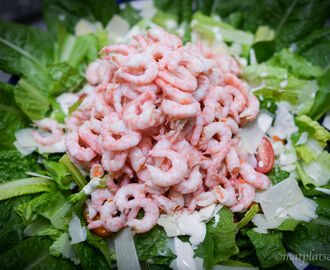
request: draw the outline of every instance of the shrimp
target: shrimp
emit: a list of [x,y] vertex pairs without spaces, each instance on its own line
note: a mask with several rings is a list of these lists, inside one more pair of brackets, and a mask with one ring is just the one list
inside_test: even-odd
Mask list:
[[89,146],[92,150],[100,155],[102,155],[103,150],[99,140],[99,135],[94,133],[93,130],[92,126],[90,122],[86,121],[83,125],[79,127],[78,132],[79,136],[84,143]]
[[158,65],[156,61],[150,56],[146,54],[134,54],[125,62],[123,67],[119,68],[119,69],[116,73],[117,76],[129,82],[134,84],[141,85],[150,83],[157,77],[158,73]]
[[178,66],[175,72],[171,72],[167,70],[163,70],[159,72],[158,76],[165,81],[166,81],[173,86],[174,86],[184,91],[188,92],[192,92],[196,90],[197,86],[197,80],[195,77],[186,67],[182,66]]
[[197,145],[199,140],[202,133],[204,120],[203,121],[203,116],[201,112],[199,112],[198,114],[197,112],[194,128],[191,135],[190,141],[193,146],[195,146]]
[[119,189],[115,195],[114,200],[120,211],[122,212],[129,201],[129,198],[133,197],[135,199],[141,199],[145,198],[145,188],[143,184],[128,184],[124,186],[123,186]]
[[235,189],[234,188],[229,180],[223,176],[219,174],[217,177],[219,178],[219,182],[224,185],[224,189],[221,185],[215,187],[213,190],[215,193],[218,201],[222,204],[226,206],[231,206],[235,204],[237,202]]
[[119,44],[117,45],[112,45],[104,47],[101,51],[101,53],[107,53],[107,54],[112,52],[119,53],[125,56],[128,56],[133,55],[137,53],[137,49],[136,45]]
[[115,151],[124,151],[129,149],[139,144],[140,141],[142,136],[140,132],[135,131],[126,129],[128,130],[119,133],[117,134],[110,131],[110,130],[103,127],[101,131],[103,146],[106,150]]
[[248,103],[247,101],[248,106],[240,115],[241,118],[245,118],[250,121],[254,120],[257,116],[259,112],[259,110],[260,104],[258,98],[251,94],[249,94],[248,99]]
[[192,170],[187,180],[184,180],[182,181],[178,184],[174,186],[174,189],[177,191],[183,193],[181,194],[186,194],[194,192],[202,185],[202,176],[199,170],[199,166],[197,164]]
[[170,149],[156,150],[152,149],[149,154],[154,157],[164,157],[169,159],[172,163],[172,167],[166,172],[162,171],[160,168],[150,165],[146,165],[150,173],[153,183],[160,186],[170,186],[179,183],[185,176],[188,170],[187,164],[182,156],[178,153]]
[[244,180],[246,180],[249,184],[255,188],[260,189],[268,189],[270,186],[270,182],[269,178],[265,175],[261,173],[255,171],[253,167],[248,163],[247,162],[243,162],[241,165],[240,173]]
[[91,161],[97,154],[89,147],[84,147],[80,145],[78,133],[76,131],[72,131],[66,135],[65,142],[66,151],[74,158],[80,161]]
[[252,187],[252,186],[242,179],[238,179],[234,185],[235,185],[235,187],[238,191],[239,196],[238,201],[235,205],[230,208],[233,212],[239,212],[243,210],[243,209],[247,209],[251,204],[253,201],[255,197],[255,188]]
[[50,131],[50,133],[48,136],[44,136],[40,135],[37,131],[34,130],[32,134],[35,141],[43,145],[50,145],[54,144],[58,142],[62,139],[64,133],[63,130],[60,125],[57,121],[49,118],[45,118],[39,121],[35,121],[35,123],[39,128]]
[[[222,98],[226,97],[228,97],[228,95],[224,93],[224,88],[222,87],[215,87],[211,88],[207,96],[205,97],[204,102],[204,106],[205,106],[203,110],[204,123],[211,123],[214,121],[215,117],[216,106],[217,106],[219,101],[224,99]],[[228,106],[231,105],[229,104],[230,100],[226,102]],[[228,110],[229,112],[229,107]]]
[[165,212],[169,214],[175,213],[174,212],[175,210],[180,207],[176,202],[162,195],[158,194],[151,194],[151,197],[153,201],[157,204],[157,206]]
[[227,167],[229,171],[232,175],[237,175],[240,169],[240,161],[237,153],[235,148],[232,145],[229,150],[226,156],[226,161]]
[[127,157],[128,154],[127,151],[119,152],[106,151],[102,156],[101,162],[104,169],[109,172],[115,172],[121,170],[125,164]]
[[150,38],[156,42],[162,43],[164,44],[171,49],[176,49],[182,46],[182,42],[181,39],[174,35],[170,34],[160,27],[156,26],[151,28],[150,28],[147,33]]
[[107,230],[112,232],[116,232],[120,230],[125,225],[126,219],[126,214],[122,213],[121,212],[120,216],[116,216],[117,212],[117,208],[115,204],[112,200],[110,200],[105,202],[101,209],[100,214],[100,219],[98,220],[93,221],[89,222],[88,227],[88,229],[93,229],[97,228],[102,227]]
[[238,113],[242,112],[246,104],[246,101],[243,95],[239,90],[234,87],[229,85],[224,88],[225,92],[233,96],[234,97],[232,105],[233,109],[234,110],[238,112]]
[[104,175],[104,171],[102,166],[100,164],[94,163],[96,164],[93,164],[90,170],[90,176],[91,178],[95,178],[97,177],[99,178],[103,176]]
[[208,206],[217,202],[217,197],[215,192],[211,191],[207,191],[207,192],[202,193],[196,197],[196,201],[197,205],[203,207]]
[[210,84],[210,82],[207,76],[203,74],[200,74],[198,77],[197,82],[198,80],[198,86],[196,90],[192,94],[195,99],[195,100],[199,101],[203,100],[206,95],[208,90],[209,90]]
[[180,208],[184,206],[184,195],[179,192],[178,193],[175,189],[174,190],[172,186],[169,190],[168,194],[168,198],[173,201],[177,203],[179,207]]
[[174,87],[167,83],[163,80],[159,78],[158,77],[155,81],[155,82],[162,90],[165,96],[170,99],[182,105],[189,104],[196,102],[192,95],[188,93],[182,91]]
[[118,86],[114,89],[113,94],[113,100],[115,111],[120,115],[122,115],[123,111],[122,102],[123,95],[124,97],[122,86]]
[[128,157],[130,161],[130,163],[134,171],[137,172],[142,169],[147,160],[148,154],[152,147],[152,143],[151,139],[147,137],[143,137],[139,145],[129,150]]
[[99,59],[95,61],[88,65],[86,72],[86,78],[89,84],[94,85],[102,84],[105,85],[110,81],[113,75],[112,67],[108,61],[104,59]]
[[129,103],[126,106],[124,114],[124,120],[128,127],[132,129],[139,130],[145,129],[147,128],[156,126],[162,123],[163,119],[164,121],[163,115],[161,110],[156,108],[154,104],[154,98],[151,92],[145,92]]
[[113,199],[114,196],[112,192],[105,188],[101,188],[103,189],[98,189],[92,192],[91,195],[91,203],[94,208],[95,209],[99,212],[100,212],[102,207],[106,200],[107,201]]
[[153,201],[153,200],[146,198],[139,198],[128,201],[124,206],[125,209],[134,209],[138,207],[143,209],[144,211],[144,217],[141,219],[137,219],[135,218],[127,221],[126,224],[131,227],[134,231],[138,233],[142,233],[148,231],[157,224],[157,223],[159,216],[159,210],[157,206]]
[[192,117],[196,115],[200,110],[200,105],[197,101],[191,104],[183,105],[171,100],[165,99],[164,99],[161,105],[162,111],[168,116],[173,119],[183,119]]

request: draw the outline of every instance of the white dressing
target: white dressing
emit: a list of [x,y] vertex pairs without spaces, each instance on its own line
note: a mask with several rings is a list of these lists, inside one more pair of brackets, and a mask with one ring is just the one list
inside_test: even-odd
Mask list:
[[86,195],[90,195],[93,191],[95,191],[100,184],[100,180],[102,179],[95,177],[97,178],[92,178],[88,183],[88,184],[84,186],[82,190],[83,190],[83,191]]

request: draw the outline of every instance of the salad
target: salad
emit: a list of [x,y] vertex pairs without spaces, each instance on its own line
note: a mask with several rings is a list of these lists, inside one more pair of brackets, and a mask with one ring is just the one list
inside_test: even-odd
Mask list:
[[179,1],[167,0],[141,1],[117,5],[115,1],[43,0],[42,9],[48,32],[6,21],[0,21],[0,69],[13,75],[14,84],[0,83],[0,253],[1,269],[279,269],[303,269],[310,264],[326,268],[330,267],[329,181],[330,177],[329,131],[330,69],[330,28],[324,25],[330,10],[330,2],[325,0],[284,2],[272,1]]

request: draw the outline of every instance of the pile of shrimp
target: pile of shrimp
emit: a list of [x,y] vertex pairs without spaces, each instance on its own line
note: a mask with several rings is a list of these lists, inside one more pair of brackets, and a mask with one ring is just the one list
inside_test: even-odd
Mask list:
[[[211,49],[199,43],[183,45],[179,38],[158,27],[154,27],[146,32],[133,37],[138,44],[123,44],[107,46],[101,50],[102,56],[88,66],[86,73],[87,82],[94,88],[86,93],[79,107],[66,120],[67,133],[65,140],[67,154],[74,163],[89,169],[91,178],[101,178],[107,182],[107,187],[95,190],[88,201],[88,229],[102,228],[108,231],[115,232],[126,226],[130,226],[137,233],[146,232],[157,224],[160,213],[177,214],[183,211],[192,212],[215,203],[229,207],[234,213],[246,210],[255,198],[255,189],[266,189],[270,187],[270,182],[267,176],[254,170],[253,162],[248,162],[249,155],[238,148],[240,128],[250,121],[255,119],[259,111],[259,103],[256,97],[249,93],[247,84],[238,77],[241,71],[238,61],[229,55],[213,53]],[[136,217],[141,208],[145,212],[141,220]],[[61,133],[54,123],[52,131]]]

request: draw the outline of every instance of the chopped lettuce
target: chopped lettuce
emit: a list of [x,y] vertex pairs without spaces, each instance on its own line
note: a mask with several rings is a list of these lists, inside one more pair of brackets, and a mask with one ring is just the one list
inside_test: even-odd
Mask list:
[[245,67],[243,73],[243,78],[247,80],[252,86],[257,87],[253,89],[255,95],[257,96],[261,95],[266,98],[270,98],[276,101],[287,101],[294,105],[298,105],[301,104],[310,98],[311,94],[317,90],[317,85],[315,81],[305,80],[301,80],[290,74],[288,72],[285,68],[275,66],[271,66],[264,64],[257,65],[253,65]]
[[262,41],[269,41],[274,39],[275,35],[275,31],[267,26],[259,26],[255,34],[254,39],[254,43],[256,43]]
[[283,49],[278,53],[277,53],[270,59],[266,62],[267,65],[280,67],[285,68],[292,74],[298,78],[305,79],[311,79],[320,77],[322,74],[322,70],[317,66],[313,65],[302,57],[291,52],[287,49]]
[[307,175],[302,167],[299,162],[296,162],[296,170],[299,177],[304,186],[304,187],[308,189],[308,185],[311,184],[315,186],[317,186],[317,185],[316,181]]
[[267,176],[268,176],[272,184],[275,185],[284,180],[288,178],[290,174],[289,172],[280,169],[280,166],[274,166],[272,170],[269,172]]
[[246,226],[258,212],[259,211],[259,207],[258,204],[253,204],[250,209],[245,213],[243,218],[236,224],[237,229],[240,229]]
[[167,245],[167,240],[168,242],[167,236],[163,228],[157,225],[153,229],[148,232],[141,234],[136,234],[134,237],[134,241],[136,250],[139,260],[147,263],[152,265],[156,264],[157,265],[170,265],[172,261],[176,257]]
[[261,265],[263,268],[267,268],[272,267],[281,263],[285,260],[286,251],[284,247],[282,242],[283,236],[282,232],[273,232],[271,231],[266,234],[258,233],[251,229],[247,234],[249,238],[253,244],[256,250],[257,255]]
[[230,210],[224,207],[216,214],[216,217],[212,218],[207,224],[207,230],[204,242],[201,243],[195,251],[195,255],[198,257],[203,258],[204,262],[204,266],[207,270],[211,269],[212,265],[221,262],[226,261],[233,255],[238,253],[238,248],[236,244],[235,238],[236,232],[236,227],[233,221],[233,214]]

